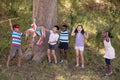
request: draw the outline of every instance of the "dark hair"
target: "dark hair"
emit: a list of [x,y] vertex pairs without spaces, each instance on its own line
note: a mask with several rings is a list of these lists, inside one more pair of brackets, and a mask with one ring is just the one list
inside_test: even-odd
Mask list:
[[68,26],[66,25],[62,25],[63,28],[64,26],[67,30]]
[[81,33],[84,35],[85,32],[82,25],[80,25],[79,24],[75,30],[75,33],[79,33],[78,32],[77,28],[80,26],[81,26],[82,30]]
[[12,26],[14,30],[14,28],[18,28],[21,27],[17,24],[15,24]]
[[58,29],[56,30],[59,30],[59,26],[55,25],[54,27]]
[[106,31],[104,32],[108,32],[108,36],[109,38],[113,38],[113,37],[110,31]]

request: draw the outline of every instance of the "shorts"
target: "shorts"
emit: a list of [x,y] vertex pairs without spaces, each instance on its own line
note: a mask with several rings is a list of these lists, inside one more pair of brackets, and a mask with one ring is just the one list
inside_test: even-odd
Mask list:
[[84,51],[84,46],[75,46],[75,49],[82,51]]
[[10,56],[14,57],[16,52],[17,51],[18,51],[18,55],[21,56],[22,56],[22,53],[21,46],[11,46],[10,52]]
[[60,42],[59,45],[59,49],[69,50],[68,49],[68,43]]
[[54,45],[48,44],[48,49],[52,50],[56,50],[56,44]]
[[109,59],[105,58],[105,61],[107,65],[111,65],[111,59]]

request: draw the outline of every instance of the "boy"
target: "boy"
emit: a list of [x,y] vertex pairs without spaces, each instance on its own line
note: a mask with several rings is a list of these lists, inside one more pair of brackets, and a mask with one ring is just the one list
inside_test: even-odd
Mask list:
[[[50,55],[52,54],[52,55],[54,59],[56,65],[57,63],[57,59],[55,51],[56,49],[57,44],[56,46],[59,36],[58,33],[59,27],[57,25],[53,27],[52,30],[44,29],[49,32],[50,32],[48,43],[48,47],[47,54],[49,63],[51,63],[51,59]],[[51,52],[52,52],[52,53],[51,54]]]
[[11,20],[10,18],[9,21],[8,19],[12,32],[12,42],[10,52],[10,56],[9,54],[7,62],[7,66],[9,69],[9,64],[11,60],[15,55],[15,54],[17,50],[19,55],[18,59],[18,63],[17,64],[19,68],[21,65],[22,54],[21,45],[21,38],[22,34],[23,33],[19,32],[19,25],[18,24],[12,25]]
[[67,53],[69,40],[69,32],[67,28],[68,28],[67,25],[62,25],[62,27],[60,32],[60,36],[59,43],[60,41],[59,45],[60,53],[60,58],[61,60],[60,61],[61,63],[65,61],[67,58]]

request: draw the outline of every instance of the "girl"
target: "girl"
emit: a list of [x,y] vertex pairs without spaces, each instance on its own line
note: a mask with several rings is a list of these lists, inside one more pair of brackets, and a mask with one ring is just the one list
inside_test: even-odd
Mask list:
[[111,58],[112,59],[116,58],[115,57],[115,51],[111,44],[110,38],[112,38],[111,33],[107,31],[106,31],[102,33],[102,39],[104,43],[105,49],[105,55],[104,56],[107,67],[107,74],[106,72],[105,76],[110,76],[112,73]]
[[83,53],[84,49],[84,37],[88,39],[88,33],[85,33],[85,32],[82,25],[78,25],[76,29],[74,26],[71,34],[72,36],[76,36],[75,48],[76,52],[76,67],[80,66],[79,65],[79,58],[81,58],[82,64],[82,66],[80,67],[84,68],[84,57]]

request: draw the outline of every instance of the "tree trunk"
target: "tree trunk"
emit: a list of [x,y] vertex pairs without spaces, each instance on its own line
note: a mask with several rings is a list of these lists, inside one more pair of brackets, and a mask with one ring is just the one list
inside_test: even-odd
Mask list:
[[[33,0],[33,18],[36,18],[36,22],[38,26],[41,26],[42,25],[49,29],[50,29],[55,25],[57,24],[57,0]],[[46,55],[47,48],[47,44],[49,36],[49,33],[46,33],[46,36],[42,45],[38,46],[35,46],[35,45],[31,48],[28,49],[25,53],[24,57],[28,59],[31,59],[37,61],[41,61],[44,55]]]

